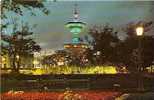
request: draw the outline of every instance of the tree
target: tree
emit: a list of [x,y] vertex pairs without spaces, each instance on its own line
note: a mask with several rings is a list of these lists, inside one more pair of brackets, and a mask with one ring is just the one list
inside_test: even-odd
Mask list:
[[[33,9],[40,9],[43,13],[47,15],[49,14],[49,10],[46,8],[45,7],[42,1],[38,0],[2,0],[1,3],[1,18],[2,20],[7,19],[8,19],[8,16],[6,15],[8,11],[9,12],[10,11],[16,13],[18,15],[23,16],[23,8],[27,8],[30,12],[31,10],[31,15],[34,15],[35,17],[35,12],[34,14]],[[2,23],[1,27],[1,31],[4,27],[5,28],[11,23],[6,22],[8,23]]]
[[70,53],[64,50],[59,50],[55,51],[55,53],[51,55],[45,56],[42,60],[41,62],[43,62],[41,63],[49,66],[52,66],[57,65],[58,67],[58,62],[63,62],[64,65],[70,65],[72,61],[72,57],[71,57]]
[[139,21],[141,22],[136,22],[130,23],[127,25],[125,31],[127,35],[127,38],[121,43],[120,44],[118,48],[119,50],[117,51],[121,51],[119,53],[118,59],[131,71],[134,72],[138,71],[138,66],[140,61],[139,56],[139,50],[138,45],[139,39],[141,39],[141,60],[142,66],[144,69],[149,66],[153,64],[152,63],[154,60],[154,51],[153,53],[154,47],[154,37],[149,35],[143,35],[142,38],[140,38],[137,36],[135,30],[137,26],[142,25],[144,28],[144,34],[148,33],[152,28],[153,24],[153,22],[149,21],[151,22],[147,22]]
[[[49,14],[49,10],[46,8],[45,7],[42,1],[36,0],[2,0],[1,3],[1,17],[2,21],[1,28],[1,34],[3,42],[3,44],[1,44],[2,49],[2,53],[8,53],[8,54],[12,60],[13,66],[12,66],[15,71],[18,71],[20,66],[20,65],[19,61],[18,62],[18,66],[15,65],[17,64],[14,64],[18,61],[16,60],[21,60],[16,58],[18,58],[18,56],[24,56],[24,55],[33,53],[34,51],[38,51],[40,50],[40,46],[36,44],[36,42],[31,38],[29,37],[34,33],[29,31],[30,26],[26,25],[23,28],[22,26],[22,31],[20,31],[17,23],[11,23],[8,21],[5,22],[5,20],[8,20],[9,18],[7,15],[8,12],[12,12],[16,14],[16,15],[23,16],[23,8],[25,8],[29,10],[31,15],[33,16],[37,15],[34,13],[34,9],[38,9],[42,11],[43,13],[47,15]],[[11,36],[6,34],[4,30],[5,29],[7,29],[9,25],[12,25],[13,27],[13,31]],[[11,17],[13,17],[12,15]]]
[[[92,27],[89,31],[89,34],[92,38],[91,42],[89,42],[92,47],[92,49],[88,51],[90,51],[90,54],[92,54],[91,57],[95,58],[95,65],[96,64],[103,64],[111,62],[112,63],[116,63],[116,46],[119,42],[120,41],[117,35],[117,34],[116,30],[115,32],[113,28],[108,25],[104,25],[106,26],[96,26]],[[93,63],[94,61],[94,60],[92,61]]]
[[43,58],[41,61],[42,65],[52,66],[57,65],[57,62],[55,61],[56,59],[56,55],[55,54],[51,54],[53,55],[49,55],[44,57]]
[[[61,63],[62,65],[73,66],[85,66],[89,63],[88,62],[86,58],[86,56],[83,56],[87,54],[83,54],[83,55],[82,56],[83,57],[78,57],[71,53],[70,51],[66,50],[56,50],[54,54],[50,55],[44,57],[41,62],[42,62],[42,64],[50,66],[58,65],[56,66],[60,65],[57,63]],[[87,51],[86,53],[88,53]]]
[[33,32],[31,32],[29,31],[29,27],[26,23],[22,28],[22,30],[20,31],[14,31],[14,32],[11,36],[5,35],[2,34],[1,37],[2,35],[2,40],[8,44],[2,44],[1,49],[2,47],[2,52],[3,54],[7,53],[9,56],[12,62],[12,65],[13,71],[18,72],[20,67],[20,57],[22,57],[26,55],[33,54],[33,52],[39,51],[41,49],[39,45],[37,45],[37,44],[33,39],[31,36],[32,36]]

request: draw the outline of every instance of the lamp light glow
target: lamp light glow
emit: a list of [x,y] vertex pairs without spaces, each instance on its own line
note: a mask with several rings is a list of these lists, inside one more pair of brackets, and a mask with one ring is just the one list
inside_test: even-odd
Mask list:
[[19,55],[16,55],[17,60],[19,60]]
[[144,31],[144,28],[142,27],[137,27],[136,30],[136,32],[138,36],[142,36]]

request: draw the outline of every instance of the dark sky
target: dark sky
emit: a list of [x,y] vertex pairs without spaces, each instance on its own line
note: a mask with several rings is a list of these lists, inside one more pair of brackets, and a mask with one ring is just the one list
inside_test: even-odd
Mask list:
[[[107,23],[111,24],[117,31],[120,31],[119,37],[124,39],[125,35],[121,30],[121,28],[125,25],[130,22],[143,20],[146,21],[154,20],[154,2],[150,1],[130,1],[132,2],[126,1],[109,1],[111,2],[103,1],[65,1],[49,2],[49,1],[45,3],[45,5],[50,11],[50,13],[47,17],[38,10],[34,10],[34,12],[38,15],[36,16],[31,16],[26,9],[24,12],[24,16],[20,17],[21,20],[27,21],[31,24],[37,24],[37,27],[33,30],[35,33],[34,37],[39,44],[40,44],[43,49],[56,49],[63,48],[64,41],[65,42],[71,41],[71,34],[70,34],[68,29],[63,25],[67,23],[67,22],[71,20],[73,12],[74,4],[77,3],[80,14],[80,18],[82,21],[87,23],[87,26],[85,31],[80,34],[82,36],[87,34],[87,31],[88,27],[96,24],[103,25]],[[14,15],[12,14],[12,16],[16,16]],[[150,33],[148,34],[152,34],[154,33]]]

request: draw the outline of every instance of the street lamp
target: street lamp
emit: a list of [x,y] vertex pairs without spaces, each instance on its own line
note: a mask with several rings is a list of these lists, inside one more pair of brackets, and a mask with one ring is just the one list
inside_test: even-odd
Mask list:
[[98,51],[92,55],[96,56],[96,63],[99,64],[100,64],[100,60],[99,57],[101,53],[102,52]]
[[17,60],[19,60],[19,55],[16,55]]
[[100,51],[97,51],[96,54],[97,55],[99,56],[101,53]]
[[[140,26],[136,28],[136,31],[138,38],[139,36],[138,41],[138,72],[142,72],[143,70],[142,61],[142,57],[141,53],[142,53],[141,41],[144,30],[145,29],[141,26]],[[141,76],[138,81],[138,89],[142,91],[144,90],[143,81]],[[140,78],[141,78],[141,79],[140,80]]]
[[142,63],[141,54],[142,50],[141,43],[141,38],[143,34],[144,30],[145,29],[141,26],[137,27],[136,30],[137,36],[139,36],[138,43],[138,60],[139,62],[138,67],[138,71],[141,71],[142,69]]
[[141,27],[137,27],[136,30],[137,36],[142,36],[144,31],[144,28],[140,26]]

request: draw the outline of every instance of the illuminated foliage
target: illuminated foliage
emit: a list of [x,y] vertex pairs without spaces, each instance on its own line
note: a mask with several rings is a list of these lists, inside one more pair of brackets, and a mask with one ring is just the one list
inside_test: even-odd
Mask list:
[[117,74],[118,72],[116,68],[117,67],[111,66],[89,66],[85,67],[69,66],[53,66],[51,67],[47,68],[49,69],[42,69],[40,68],[35,70],[31,70],[32,74],[36,75],[49,74]]

